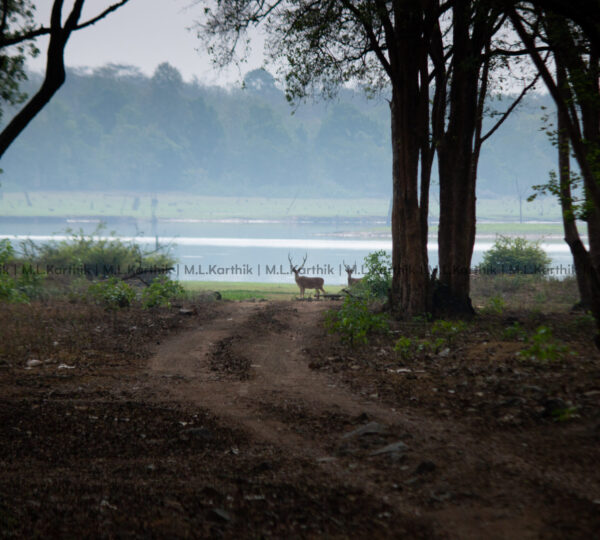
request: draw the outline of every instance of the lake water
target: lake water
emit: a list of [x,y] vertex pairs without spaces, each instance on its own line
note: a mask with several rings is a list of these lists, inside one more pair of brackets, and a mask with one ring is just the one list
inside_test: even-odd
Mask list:
[[[292,256],[294,263],[299,265],[306,254],[305,275],[322,275],[327,283],[338,284],[347,282],[343,264],[357,265],[357,277],[361,276],[361,266],[365,256],[376,249],[391,252],[391,239],[377,237],[368,237],[364,231],[384,227],[385,222],[354,220],[305,220],[280,222],[265,220],[189,221],[159,220],[155,222],[135,220],[117,220],[108,223],[102,235],[107,235],[112,231],[124,241],[133,240],[152,250],[157,235],[161,244],[168,244],[178,262],[173,273],[174,278],[182,280],[280,282],[290,282],[294,280],[289,270],[288,254]],[[95,220],[28,219],[14,219],[2,218],[0,222],[0,237],[12,238],[16,243],[26,237],[38,242],[66,238],[65,229],[83,230],[86,235],[92,233],[100,223]],[[541,246],[550,255],[555,274],[559,277],[570,274],[572,270],[572,259],[567,245],[562,240],[543,241]],[[484,252],[492,247],[493,239],[488,236],[477,239],[472,263],[474,267],[480,263]],[[433,268],[437,263],[437,241],[433,236],[429,242],[429,262]]]

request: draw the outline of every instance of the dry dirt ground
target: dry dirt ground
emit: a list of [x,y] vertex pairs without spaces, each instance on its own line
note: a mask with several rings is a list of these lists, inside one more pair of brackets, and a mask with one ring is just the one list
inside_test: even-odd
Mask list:
[[[444,351],[403,361],[392,348],[403,328],[395,325],[392,336],[375,338],[370,345],[349,349],[323,329],[322,317],[330,302],[214,302],[185,315],[174,310],[139,316],[116,314],[95,319],[93,311],[81,315],[90,329],[87,336],[59,308],[39,308],[35,317],[15,308],[3,322],[6,343],[0,356],[0,534],[4,537],[111,537],[312,538],[597,538],[600,533],[600,358],[584,338],[566,359],[544,362],[516,358],[523,343],[500,338],[497,329],[515,321],[500,318],[476,322]],[[554,319],[524,318],[523,326],[545,323],[568,337],[586,324],[566,313]],[[25,343],[28,324],[44,336],[39,343]]]

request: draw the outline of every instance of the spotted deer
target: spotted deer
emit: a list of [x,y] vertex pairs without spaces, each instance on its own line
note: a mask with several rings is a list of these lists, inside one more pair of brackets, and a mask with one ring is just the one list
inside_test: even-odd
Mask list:
[[300,267],[294,266],[290,255],[288,253],[288,258],[290,265],[290,269],[294,274],[296,283],[300,290],[301,296],[303,299],[305,290],[315,289],[317,300],[320,296],[320,291],[326,294],[323,288],[324,283],[324,279],[320,277],[312,277],[300,276],[299,273],[304,267],[307,258],[306,254]]
[[343,261],[344,266],[348,276],[348,286],[350,287],[361,282],[363,278],[352,278],[352,272],[353,274],[356,270],[356,264],[352,267],[346,265],[345,261]]

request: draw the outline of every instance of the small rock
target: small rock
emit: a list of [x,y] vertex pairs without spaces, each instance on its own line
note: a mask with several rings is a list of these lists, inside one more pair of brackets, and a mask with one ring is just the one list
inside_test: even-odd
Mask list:
[[432,492],[430,496],[430,500],[437,502],[443,502],[452,498],[452,494],[449,492],[440,492],[436,493]]
[[102,500],[100,503],[101,510],[102,509],[106,509],[117,510],[117,507],[113,505],[106,499],[102,499]]
[[379,449],[372,451],[370,455],[379,455],[391,453],[399,453],[404,451],[408,448],[406,444],[401,441],[398,441],[387,445]]
[[41,361],[37,359],[31,359],[26,362],[27,367],[36,367],[42,364],[42,361]]
[[228,522],[232,521],[232,517],[230,513],[225,510],[221,508],[213,508],[210,512],[210,517],[215,520],[218,521]]
[[583,394],[586,397],[593,397],[599,395],[600,395],[600,390],[591,390],[593,391],[588,391]]
[[443,358],[448,357],[450,353],[450,349],[449,348],[445,348],[445,349],[441,351],[438,355],[439,357]]
[[523,385],[522,390],[522,391],[527,392],[527,391],[540,393],[544,391],[543,390],[541,387],[534,385]]
[[244,499],[248,501],[260,501],[265,500],[265,496],[263,495],[247,495],[243,497],[245,498]]
[[165,499],[164,502],[164,506],[180,513],[184,513],[186,511],[185,510],[181,504],[177,501],[172,499]]
[[386,427],[376,422],[370,422],[350,432],[343,435],[341,439],[349,439],[355,437],[371,434],[381,434],[386,432]]
[[186,316],[190,316],[195,314],[195,310],[186,308],[182,308],[180,309],[179,310],[179,314],[182,315]]
[[75,366],[68,365],[64,363],[60,363],[62,364],[59,364],[57,369],[75,369]]

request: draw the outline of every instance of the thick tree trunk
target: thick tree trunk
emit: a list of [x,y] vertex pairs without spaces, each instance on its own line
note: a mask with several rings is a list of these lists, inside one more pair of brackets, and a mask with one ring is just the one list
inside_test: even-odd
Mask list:
[[438,159],[440,190],[440,216],[438,236],[439,252],[439,283],[434,295],[434,307],[436,315],[455,316],[469,316],[474,314],[470,296],[470,269],[475,239],[476,199],[475,189],[476,179],[476,153],[473,142],[477,126],[479,68],[482,64],[475,56],[480,54],[479,47],[473,43],[469,31],[468,2],[459,2],[459,6],[454,9],[453,24],[454,68],[450,93],[450,112],[447,129],[438,147]]
[[[426,51],[416,38],[402,36],[397,44],[397,48],[393,56],[395,77],[390,105],[391,111],[391,131],[393,162],[392,255],[393,276],[392,281],[391,301],[393,310],[402,316],[419,315],[431,311],[429,289],[429,280],[427,246],[426,219],[424,225],[419,198],[419,153],[424,131],[428,130],[427,116],[423,117],[423,107],[420,106],[423,91],[428,93],[428,84],[424,84],[424,90],[419,84],[419,72],[422,56]],[[418,25],[420,14],[411,13],[415,20],[411,22],[408,16],[405,23],[409,29],[411,24]],[[418,32],[413,26],[412,32]]]

